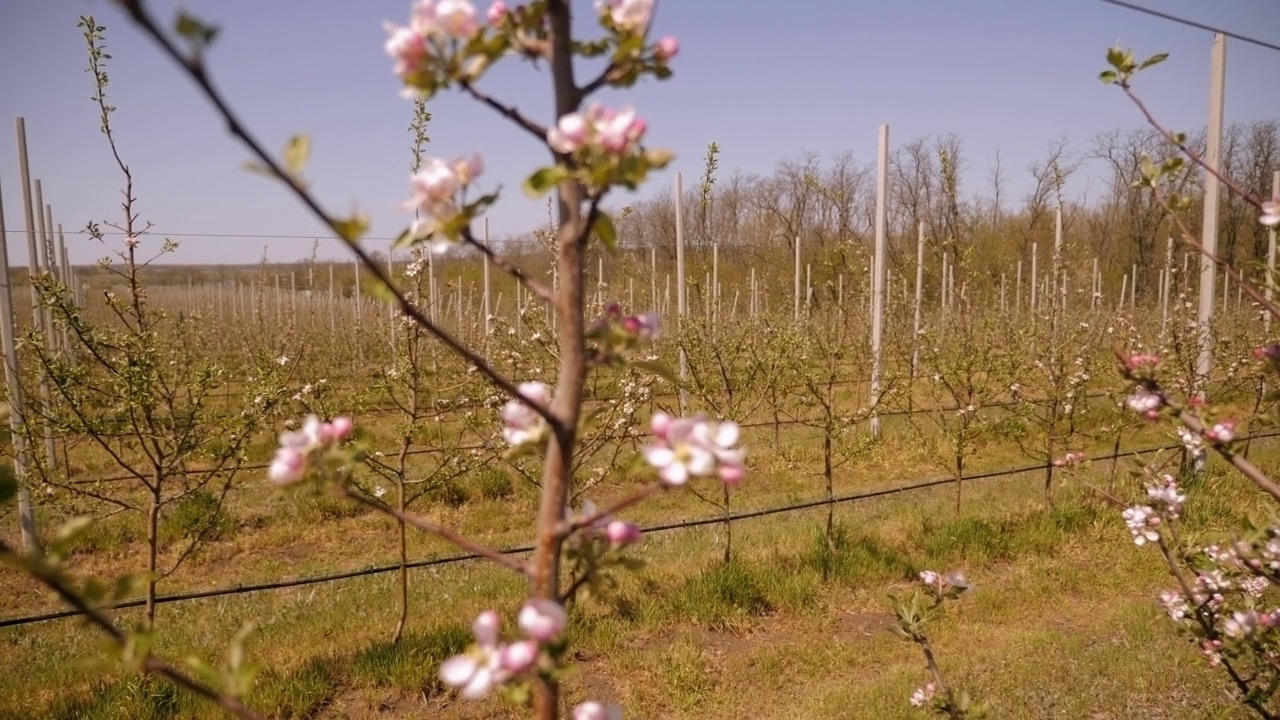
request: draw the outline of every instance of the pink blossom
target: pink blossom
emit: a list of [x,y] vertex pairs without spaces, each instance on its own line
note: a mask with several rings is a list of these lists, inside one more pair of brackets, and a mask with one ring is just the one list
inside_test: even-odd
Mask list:
[[618,110],[607,109],[594,106],[588,110],[588,115],[593,121],[602,148],[607,152],[617,155],[624,154],[642,137],[646,129],[646,122],[637,116],[635,110],[629,107]]
[[437,0],[418,0],[411,6],[410,15],[410,28],[417,34],[423,37],[434,34],[439,30],[436,22],[437,14]]
[[1149,499],[1155,509],[1163,515],[1170,518],[1178,518],[1187,496],[1181,493],[1175,477],[1165,472],[1146,486]]
[[622,326],[624,330],[640,339],[653,339],[657,337],[658,333],[658,316],[654,313],[650,312],[642,315],[631,315],[623,319]]
[[725,484],[734,485],[743,478],[743,451],[736,447],[739,435],[738,424],[730,422],[713,423],[701,415],[690,418],[673,419],[666,413],[658,412],[651,418],[651,428],[658,442],[645,447],[642,452],[646,461],[657,470],[660,478],[669,486],[685,485],[691,477],[709,477],[716,474]]
[[305,476],[309,456],[315,450],[338,443],[351,432],[351,420],[347,417],[338,418],[330,423],[321,422],[316,415],[312,414],[307,416],[298,430],[286,430],[278,435],[278,447],[268,468],[268,480],[275,485],[288,485],[299,481]]
[[557,152],[566,154],[575,152],[585,146],[589,135],[589,129],[586,119],[579,113],[570,113],[559,118],[556,126],[548,131],[547,138],[548,144]]
[[909,702],[914,707],[922,707],[931,701],[936,693],[934,683],[927,683],[924,687],[918,688],[913,692]]
[[512,674],[520,674],[533,667],[539,657],[540,647],[536,640],[523,640],[510,643],[500,652],[500,664],[503,669]]
[[576,706],[572,712],[572,720],[622,720],[623,716],[621,707],[617,705],[605,705],[595,700],[588,700]]
[[388,22],[383,25],[389,36],[384,45],[385,52],[396,61],[392,71],[403,81],[422,71],[429,58],[429,51],[424,37],[413,29],[409,27],[398,26]]
[[1262,214],[1259,218],[1259,222],[1265,226],[1270,228],[1274,228],[1280,225],[1280,197],[1275,199],[1261,203]]
[[475,8],[469,0],[439,0],[435,6],[435,21],[445,34],[456,39],[468,39],[478,31],[478,22]]
[[1126,401],[1127,406],[1133,411],[1149,419],[1153,419],[1157,416],[1160,409],[1164,404],[1164,398],[1160,393],[1151,391],[1144,387],[1137,387],[1129,396]]
[[530,638],[543,642],[550,642],[560,635],[567,623],[567,615],[563,607],[554,601],[540,598],[535,598],[529,600],[519,613],[518,622],[520,627]]
[[498,642],[498,633],[501,622],[495,612],[487,611],[480,614],[473,623],[473,632],[476,642],[466,653],[452,657],[442,664],[439,672],[441,680],[448,685],[460,688],[460,696],[469,699],[476,699],[486,696],[497,685],[504,681],[508,674],[502,666],[501,659],[504,649]]
[[1148,354],[1136,354],[1129,357],[1126,361],[1126,366],[1130,369],[1135,369],[1147,367],[1152,367],[1158,364],[1160,360],[1159,356]]
[[490,6],[487,12],[487,20],[490,25],[499,25],[506,19],[508,12],[508,6],[501,0],[495,0]]
[[1136,545],[1141,546],[1149,542],[1156,542],[1159,538],[1159,532],[1155,529],[1160,523],[1160,518],[1153,508],[1146,506],[1133,506],[1123,511],[1122,515],[1133,537]]
[[1213,425],[1204,431],[1204,437],[1213,442],[1221,444],[1230,443],[1235,437],[1235,424],[1231,421],[1223,421]]
[[605,529],[605,535],[612,545],[619,547],[627,546],[639,541],[642,535],[638,527],[632,523],[619,520],[614,520],[609,522]]
[[678,40],[673,36],[668,35],[661,38],[655,46],[654,51],[655,56],[660,60],[664,62],[668,62],[674,58],[678,53],[680,48]]
[[596,7],[599,12],[608,13],[615,27],[619,30],[625,32],[641,33],[647,29],[653,10],[654,0],[597,0]]
[[484,167],[483,157],[477,153],[473,153],[470,157],[456,157],[452,162],[452,169],[456,177],[459,184],[464,186],[473,182],[483,173]]
[[351,433],[353,426],[352,421],[350,417],[343,416],[334,419],[328,423],[324,423],[320,426],[319,433],[320,438],[326,442],[339,442],[347,438]]
[[414,205],[425,206],[433,206],[440,203],[451,202],[462,183],[455,168],[442,160],[435,158],[428,158],[421,168],[410,180],[411,197]]
[[[544,418],[520,399],[512,399],[505,404],[500,413],[503,425],[502,432],[505,440],[514,447],[527,443],[541,441],[546,435],[548,428]],[[522,396],[545,407],[551,401],[551,389],[542,382],[526,382],[519,385],[518,389]]]
[[282,447],[277,450],[268,470],[268,481],[277,485],[288,485],[298,482],[305,476],[306,464],[306,455],[297,448],[289,447]]

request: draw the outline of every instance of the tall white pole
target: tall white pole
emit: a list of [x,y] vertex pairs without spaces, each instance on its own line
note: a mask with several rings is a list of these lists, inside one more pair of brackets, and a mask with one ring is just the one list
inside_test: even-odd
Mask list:
[[[1269,229],[1268,235],[1267,274],[1265,281],[1265,296],[1268,302],[1273,302],[1273,287],[1275,271],[1277,236],[1276,228],[1274,226]],[[1273,173],[1272,194],[1273,198],[1280,197],[1280,170]],[[1270,312],[1264,312],[1264,325],[1266,332],[1270,332],[1272,318]]]
[[882,346],[883,318],[885,302],[884,291],[887,248],[887,235],[886,231],[889,125],[881,124],[879,130],[878,165],[876,192],[876,201],[873,300],[871,348],[872,356],[872,369],[870,387],[872,407],[871,427],[873,436],[879,437],[881,432],[879,412],[877,406],[880,399],[881,376],[883,367]]
[[[491,333],[491,295],[490,262],[487,252],[483,259],[483,303],[484,323],[483,323],[485,342],[486,346]],[[486,252],[489,248],[489,221],[486,215],[483,225],[483,240]]]
[[[677,295],[677,328],[679,328],[687,311],[687,303],[685,279],[684,234],[683,207],[683,191],[682,172],[677,172],[675,178],[675,203]],[[685,414],[687,407],[687,397],[684,384],[687,374],[687,356],[682,343],[679,350],[679,376],[681,383],[678,399],[681,415]]]
[[1212,369],[1212,351],[1213,339],[1211,324],[1214,311],[1216,267],[1208,255],[1216,255],[1219,221],[1220,181],[1215,174],[1221,167],[1221,149],[1224,115],[1226,66],[1226,36],[1221,33],[1215,33],[1210,62],[1210,86],[1206,149],[1203,160],[1211,172],[1205,173],[1204,188],[1204,208],[1201,243],[1204,249],[1201,260],[1199,304],[1200,350],[1197,365],[1198,380],[1202,391]]
[[1055,280],[1060,286],[1061,309],[1065,310],[1067,303],[1067,286],[1063,255],[1063,224],[1062,209],[1060,205],[1055,209],[1055,235],[1054,260],[1055,268],[1054,272]]
[[[922,295],[923,291],[925,243],[924,223],[919,221],[918,227],[917,258],[915,294],[913,324],[913,351],[911,363],[911,377],[914,381],[918,370],[920,349],[920,332],[922,321]],[[912,392],[912,388],[908,388],[908,396]]]
[[800,317],[801,299],[801,240],[798,234],[794,240],[794,265],[793,292],[794,298],[793,319],[798,322]]

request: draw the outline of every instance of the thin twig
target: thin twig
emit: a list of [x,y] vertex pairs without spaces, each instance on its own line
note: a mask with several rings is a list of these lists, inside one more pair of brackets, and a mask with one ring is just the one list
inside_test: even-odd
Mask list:
[[564,521],[560,523],[556,530],[559,537],[564,538],[581,529],[592,525],[609,516],[635,505],[652,496],[666,489],[665,485],[659,482],[655,482],[642,488],[636,492],[611,506],[592,514]]
[[340,492],[345,497],[390,516],[401,522],[438,537],[463,550],[493,561],[519,573],[528,575],[529,571],[526,563],[511,556],[478,543],[454,531],[410,513],[400,511],[372,498],[352,492],[344,486]]
[[525,115],[514,106],[506,105],[474,87],[468,80],[460,80],[459,85],[464,91],[478,101],[494,110],[504,117],[510,120],[536,138],[545,145],[547,141],[548,129]]
[[554,296],[551,290],[545,285],[534,279],[504,256],[496,252],[485,243],[478,240],[471,231],[469,227],[465,227],[461,234],[463,242],[479,250],[498,269],[510,275],[536,295],[545,301],[550,302],[554,301]]

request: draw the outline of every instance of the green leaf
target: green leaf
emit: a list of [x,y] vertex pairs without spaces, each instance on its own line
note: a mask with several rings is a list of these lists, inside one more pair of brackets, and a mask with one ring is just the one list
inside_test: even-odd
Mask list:
[[611,251],[616,251],[617,245],[617,233],[616,228],[611,217],[607,212],[599,211],[593,224],[592,230],[598,237],[607,250]]
[[285,168],[293,175],[301,175],[308,161],[311,149],[309,136],[305,134],[296,134],[287,141],[283,151],[283,159]]
[[212,43],[218,31],[217,27],[206,23],[185,12],[180,12],[175,22],[175,32],[187,40],[197,49],[202,49]]
[[1099,80],[1106,84],[1114,84],[1118,78],[1117,73],[1113,70],[1106,70],[1099,74]]
[[268,166],[257,161],[250,160],[245,162],[243,165],[244,169],[275,179],[278,179],[278,175]]
[[94,521],[91,516],[77,516],[64,523],[56,530],[54,540],[50,548],[59,554],[66,549],[92,525]]
[[357,212],[347,219],[334,219],[333,222],[334,229],[342,239],[349,243],[355,243],[368,231],[370,224],[368,217],[362,213]]
[[1118,47],[1112,47],[1107,50],[1106,55],[1106,60],[1108,64],[1118,71],[1123,72],[1127,70],[1130,63],[1128,52]]
[[392,246],[392,250],[400,250],[411,246],[415,244],[415,238],[411,228],[407,228],[399,234],[394,241]]
[[636,367],[649,372],[675,385],[679,384],[678,380],[670,368],[664,363],[657,361],[642,360],[631,363]]
[[1167,53],[1159,53],[1152,56],[1145,60],[1138,66],[1138,70],[1142,70],[1158,64],[1166,60],[1170,54]]
[[524,181],[523,187],[527,195],[535,199],[544,195],[561,182],[570,177],[570,172],[565,166],[555,165],[538,169]]

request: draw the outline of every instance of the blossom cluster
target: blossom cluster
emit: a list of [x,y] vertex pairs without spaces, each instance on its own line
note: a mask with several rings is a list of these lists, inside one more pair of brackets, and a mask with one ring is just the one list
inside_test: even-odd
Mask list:
[[585,332],[586,338],[595,342],[591,352],[593,362],[607,363],[623,359],[628,352],[635,350],[640,343],[656,339],[659,332],[658,316],[654,313],[634,314],[625,314],[618,303],[610,302],[605,307],[603,313],[592,322]]
[[[404,209],[417,211],[418,215],[411,226],[410,233],[414,239],[430,237],[438,233],[464,211],[460,199],[465,188],[474,182],[484,171],[484,160],[478,153],[468,157],[460,156],[448,161],[438,158],[426,158],[421,167],[410,179],[410,200],[404,205]],[[447,238],[439,238],[431,244],[431,249],[439,255],[452,245]]]
[[713,422],[702,414],[687,418],[676,418],[660,410],[651,417],[651,431],[656,441],[642,448],[643,456],[647,463],[658,471],[659,478],[668,486],[684,486],[691,478],[717,477],[727,485],[733,486],[739,483],[744,475],[744,451],[737,446],[740,433],[739,426],[733,422]]
[[598,103],[592,103],[582,112],[569,113],[560,117],[555,126],[548,130],[547,141],[551,148],[559,153],[572,154],[587,148],[597,149],[608,155],[623,156],[635,149],[647,130],[647,122],[638,116],[634,108],[628,106],[620,109],[607,108]]
[[1062,468],[1075,466],[1085,461],[1087,457],[1083,452],[1067,452],[1064,456],[1053,461],[1053,466]]
[[500,642],[501,619],[496,612],[486,611],[479,614],[473,623],[472,629],[475,642],[465,653],[449,658],[441,666],[439,672],[441,680],[448,685],[459,689],[459,693],[463,698],[474,699],[485,697],[496,687],[533,670],[543,659],[544,645],[557,640],[567,624],[567,615],[563,607],[551,600],[530,599],[520,611],[517,622],[526,639],[507,642]]
[[335,447],[348,437],[353,429],[350,417],[339,417],[327,422],[321,422],[317,416],[309,414],[299,430],[286,430],[279,435],[279,444],[268,470],[268,480],[275,485],[288,485],[298,482],[305,477],[310,459],[316,451]]
[[942,574],[932,570],[923,570],[918,575],[919,580],[938,600],[957,597],[971,586],[964,575],[958,572],[953,572]]
[[1148,419],[1155,419],[1165,404],[1165,397],[1157,390],[1153,390],[1145,386],[1138,386],[1131,392],[1126,401],[1127,408]]
[[[504,404],[500,412],[503,438],[512,446],[519,446],[539,443],[546,439],[549,427],[542,415],[520,399],[513,399]],[[544,383],[532,381],[521,383],[517,388],[524,397],[545,407],[551,402],[551,389]]]

